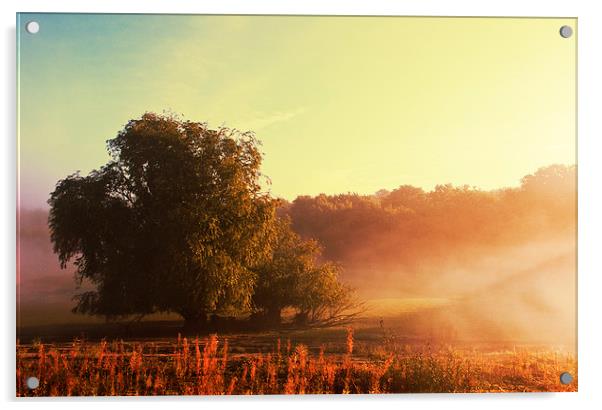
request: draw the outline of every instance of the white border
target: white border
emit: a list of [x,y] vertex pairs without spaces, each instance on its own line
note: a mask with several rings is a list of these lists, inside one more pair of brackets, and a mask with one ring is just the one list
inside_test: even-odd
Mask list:
[[[206,407],[263,409],[267,407],[297,409],[311,407],[343,406],[360,409],[368,406],[465,409],[474,408],[563,408],[602,407],[602,386],[599,382],[601,338],[602,332],[598,312],[602,312],[601,299],[602,268],[599,257],[602,203],[600,179],[602,162],[600,146],[602,113],[601,61],[602,17],[596,1],[549,1],[415,0],[411,1],[381,0],[290,0],[237,0],[209,1],[174,0],[161,2],[149,0],[45,0],[3,0],[0,4],[3,36],[1,74],[3,95],[0,101],[4,131],[0,151],[2,155],[2,195],[0,216],[3,228],[0,246],[0,259],[3,263],[2,277],[4,294],[0,305],[4,320],[0,377],[0,399],[27,407],[61,408],[72,405],[96,407],[111,405],[117,408],[136,407],[160,408],[166,405],[190,408]],[[57,400],[42,403],[38,400],[14,402],[15,268],[16,141],[15,100],[15,15],[16,11],[45,12],[193,13],[203,14],[289,14],[501,16],[579,17],[579,288],[579,393],[561,394],[449,395],[392,395],[376,397],[308,397],[192,398]]]

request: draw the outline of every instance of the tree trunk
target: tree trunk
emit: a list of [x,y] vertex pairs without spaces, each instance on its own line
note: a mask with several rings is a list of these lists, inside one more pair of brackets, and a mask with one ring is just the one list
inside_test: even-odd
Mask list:
[[294,322],[296,325],[303,326],[307,326],[309,323],[309,312],[305,311],[303,311],[297,313],[294,318]]
[[186,331],[200,331],[207,330],[208,327],[207,314],[205,311],[199,311],[193,312],[188,311],[180,313],[185,320],[184,329]]
[[266,313],[266,320],[269,325],[280,325],[281,323],[281,308],[273,307],[274,308],[269,308]]
[[258,328],[263,329],[278,326],[281,324],[281,308],[271,307],[269,308],[265,308],[261,311],[253,313],[250,318],[252,325]]

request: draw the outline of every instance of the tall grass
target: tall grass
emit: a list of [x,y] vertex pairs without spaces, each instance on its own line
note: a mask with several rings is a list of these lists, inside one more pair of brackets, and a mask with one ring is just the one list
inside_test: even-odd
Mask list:
[[[566,386],[559,383],[559,374],[566,370],[576,375],[576,362],[571,356],[555,352],[524,349],[486,353],[470,350],[455,350],[449,347],[429,348],[401,344],[392,349],[385,348],[373,349],[369,357],[354,357],[354,346],[360,347],[349,328],[345,348],[335,353],[327,353],[324,346],[312,354],[306,345],[298,344],[294,345],[288,340],[284,349],[280,339],[276,340],[272,352],[230,357],[227,340],[221,341],[215,334],[203,340],[180,338],[170,343],[152,342],[127,343],[120,341],[89,343],[78,340],[67,346],[56,346],[39,343],[31,345],[17,345],[16,394],[21,396],[173,395],[276,394],[447,392],[560,391],[576,391],[577,380]],[[26,381],[31,375],[41,380],[38,389],[31,390],[26,387]]]

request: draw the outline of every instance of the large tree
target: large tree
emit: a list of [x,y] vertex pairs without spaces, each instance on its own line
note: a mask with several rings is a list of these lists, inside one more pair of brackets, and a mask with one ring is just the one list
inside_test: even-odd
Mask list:
[[181,120],[173,116],[148,113],[130,122],[107,144],[111,159],[107,164],[85,176],[74,174],[58,182],[49,202],[51,207],[49,221],[54,248],[63,267],[73,260],[79,281],[88,280],[95,284],[95,290],[78,294],[75,311],[112,317],[176,311],[190,324],[201,325],[210,312],[245,310],[250,307],[255,279],[252,267],[271,254],[268,238],[275,218],[275,201],[260,188],[260,166],[262,158],[254,135],[223,128],[212,130],[206,124]]

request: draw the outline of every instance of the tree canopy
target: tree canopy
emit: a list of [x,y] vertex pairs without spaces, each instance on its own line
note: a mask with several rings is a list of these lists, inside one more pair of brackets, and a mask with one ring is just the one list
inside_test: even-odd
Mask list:
[[261,155],[254,135],[224,128],[212,130],[202,123],[183,121],[171,116],[148,113],[139,119],[130,121],[116,137],[107,143],[111,159],[107,164],[85,176],[74,174],[58,182],[49,200],[51,238],[62,265],[73,259],[79,280],[89,279],[97,289],[77,295],[76,311],[113,317],[160,312],[177,312],[189,322],[203,322],[208,312],[250,309],[256,273],[250,268],[270,254],[269,239],[274,221],[276,202],[260,188]]
[[258,277],[253,299],[258,315],[271,324],[280,323],[282,310],[286,308],[293,308],[297,312],[295,320],[298,324],[324,325],[346,322],[361,312],[360,305],[354,298],[350,288],[339,282],[340,265],[327,261],[321,262],[322,248],[314,239],[303,239],[291,229],[289,217],[282,217],[277,220],[273,237],[272,254],[256,267]]
[[523,245],[534,241],[558,237],[574,237],[576,233],[576,209],[577,201],[576,166],[550,165],[522,178],[519,187],[485,190],[468,186],[439,185],[428,191],[418,187],[403,185],[390,191],[382,190],[373,195],[363,195],[352,193],[333,195],[301,196],[281,207],[279,213],[290,216],[293,229],[303,237],[316,239],[324,248],[324,257],[344,265],[344,280],[348,283],[360,284],[384,283],[387,272],[393,272],[407,290],[411,291],[412,284],[420,281],[406,280],[415,272],[428,271],[427,281],[436,282],[438,273],[457,265],[465,266],[467,261],[488,250],[498,251],[505,247]]

